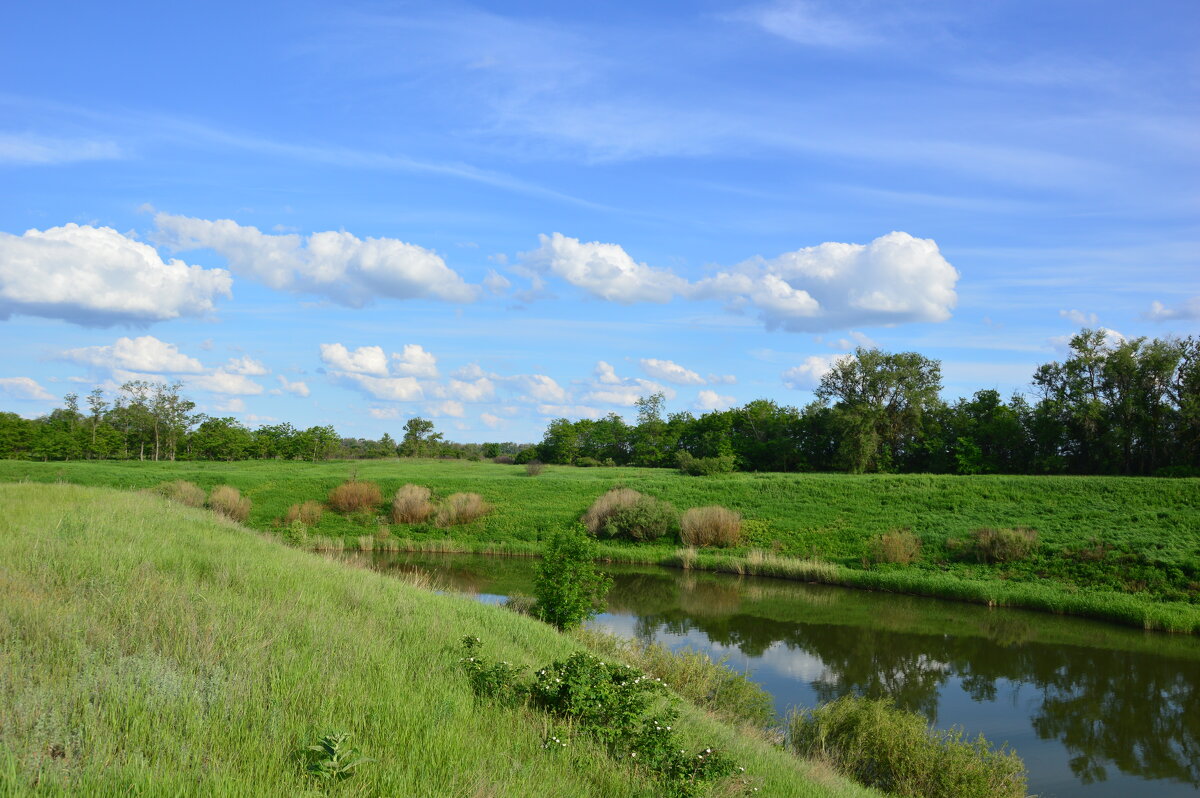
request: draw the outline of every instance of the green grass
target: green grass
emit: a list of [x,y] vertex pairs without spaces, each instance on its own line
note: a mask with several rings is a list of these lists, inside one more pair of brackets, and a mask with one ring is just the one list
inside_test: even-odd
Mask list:
[[[125,795],[649,796],[655,788],[635,770],[582,741],[554,754],[541,748],[545,720],[529,712],[476,705],[456,664],[462,635],[479,635],[494,656],[529,666],[565,656],[579,644],[528,618],[461,598],[431,594],[396,579],[281,545],[203,510],[170,504],[155,496],[68,485],[4,484],[0,486],[0,774],[0,795]],[[770,796],[866,796],[874,794],[686,706],[680,725],[689,744],[725,747]],[[352,743],[373,761],[326,792],[305,776],[297,752],[327,733],[352,732]]]
[[[672,502],[679,510],[716,503],[743,513],[745,545],[736,549],[699,553],[695,567],[806,579],[859,587],[1090,616],[1141,627],[1184,632],[1200,631],[1200,480],[1096,477],[795,474],[735,474],[698,478],[654,469],[547,467],[539,477],[529,477],[521,467],[454,461],[387,460],[316,463],[255,462],[235,463],[36,463],[12,461],[0,463],[0,480],[70,481],[85,484],[142,488],[177,479],[192,480],[205,489],[224,482],[237,487],[254,501],[249,524],[268,531],[293,502],[325,499],[332,488],[352,475],[379,483],[386,498],[408,481],[431,488],[438,499],[459,491],[477,492],[497,509],[484,519],[447,531],[428,525],[390,527],[387,547],[534,553],[551,531],[576,522],[593,500],[617,483]],[[980,564],[953,547],[978,527],[1036,528],[1040,547],[1033,556],[1013,563]],[[874,538],[897,528],[909,528],[922,542],[920,558],[911,565],[867,566]],[[351,518],[328,512],[310,534],[359,545],[358,540],[378,533],[377,519],[369,514]],[[680,564],[675,544],[607,544],[604,555],[618,560]]]

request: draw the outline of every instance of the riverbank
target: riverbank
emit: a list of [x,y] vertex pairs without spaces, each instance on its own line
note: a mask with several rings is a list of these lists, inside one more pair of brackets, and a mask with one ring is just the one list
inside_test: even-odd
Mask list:
[[[655,785],[642,772],[583,739],[560,753],[544,749],[545,723],[526,711],[478,704],[457,667],[460,637],[477,634],[496,657],[529,667],[578,651],[577,642],[525,617],[452,596],[436,595],[379,574],[290,549],[204,511],[173,505],[150,495],[66,485],[0,485],[0,640],[4,690],[0,690],[0,791],[7,795],[212,795],[536,795],[589,796],[653,795]],[[796,796],[876,796],[684,704],[680,725],[688,744],[719,746],[744,767],[761,794]],[[304,773],[302,751],[324,735],[344,731],[369,761],[327,792]]]
[[[677,509],[718,503],[744,516],[742,545],[728,550],[689,552],[674,545],[606,543],[603,556],[611,560],[783,577],[861,588],[1092,617],[1141,628],[1187,633],[1200,630],[1200,480],[1064,477],[795,474],[736,474],[698,478],[660,469],[548,467],[534,478],[518,467],[479,462],[392,460],[346,462],[142,463],[0,463],[0,479],[74,482],[142,489],[175,479],[189,480],[206,489],[225,483],[238,487],[253,502],[248,525],[283,536],[291,534],[279,523],[292,503],[324,500],[333,488],[352,475],[379,484],[385,499],[406,482],[426,486],[439,498],[461,490],[479,493],[494,509],[480,520],[454,528],[389,523],[386,505],[353,517],[329,512],[299,536],[323,546],[532,554],[551,531],[575,523],[594,499],[618,483],[673,503]],[[962,547],[976,528],[1034,528],[1038,547],[1027,557],[1004,563],[976,562]],[[908,564],[874,564],[871,557],[874,540],[896,529],[909,530],[920,542],[919,554]]]

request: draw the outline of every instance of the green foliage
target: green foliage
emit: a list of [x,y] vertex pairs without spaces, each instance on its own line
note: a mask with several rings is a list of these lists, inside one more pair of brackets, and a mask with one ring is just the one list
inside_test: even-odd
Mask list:
[[533,590],[536,601],[533,611],[536,617],[561,629],[574,628],[597,613],[611,584],[611,579],[597,570],[594,562],[597,551],[596,543],[578,530],[573,528],[556,532],[547,544],[538,567],[538,575]]
[[316,744],[309,746],[306,750],[308,761],[305,772],[316,778],[328,781],[338,781],[346,779],[353,775],[356,768],[373,760],[361,757],[360,752],[348,742],[352,735],[345,732],[323,735]]
[[736,465],[736,458],[732,455],[725,455],[710,457],[695,457],[686,451],[679,451],[676,456],[677,466],[680,472],[692,476],[707,476],[734,472]]
[[648,496],[642,495],[632,504],[620,507],[610,514],[600,529],[600,534],[606,537],[626,539],[637,542],[655,541],[675,534],[679,528],[679,515],[671,503]]
[[964,739],[961,729],[938,731],[930,729],[921,714],[898,709],[888,700],[868,699],[849,695],[815,709],[798,712],[790,720],[790,744],[800,755],[828,760],[835,768],[858,781],[895,795],[916,798],[1025,798],[1026,774],[1021,759],[1005,747],[994,749],[982,735],[974,740]]
[[467,676],[473,693],[478,697],[503,705],[514,705],[523,701],[528,695],[528,687],[521,682],[520,677],[525,669],[505,661],[491,662],[482,657],[480,651],[482,643],[479,637],[469,635],[463,637],[461,641],[464,654],[459,663]]

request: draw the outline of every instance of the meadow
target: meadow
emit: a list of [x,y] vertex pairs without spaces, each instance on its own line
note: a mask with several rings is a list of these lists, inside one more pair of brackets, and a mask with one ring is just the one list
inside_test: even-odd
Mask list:
[[[187,508],[151,495],[69,485],[2,484],[0,493],[0,641],[0,795],[246,795],[520,796],[554,794],[558,796],[650,796],[657,786],[630,762],[615,759],[584,737],[559,750],[542,746],[548,734],[564,732],[529,710],[476,701],[459,666],[463,635],[479,636],[491,654],[527,668],[581,650],[580,643],[535,620],[459,597],[439,595],[393,578],[288,547],[202,509]],[[747,784],[768,795],[851,797],[876,795],[685,702],[678,725],[688,745],[718,747],[746,769]],[[305,772],[303,751],[323,736],[344,731],[366,760],[344,781],[318,782]],[[729,796],[744,788],[740,783],[716,786]]]
[[[294,533],[281,522],[292,504],[325,500],[336,486],[353,477],[380,485],[385,502],[374,511],[347,515],[328,511],[295,542],[311,546],[534,554],[551,531],[576,523],[594,500],[619,484],[672,503],[679,510],[717,503],[743,514],[742,542],[733,548],[689,550],[667,540],[650,543],[605,542],[603,552],[608,559],[760,574],[1090,616],[1141,627],[1183,632],[1200,632],[1200,480],[1104,477],[795,474],[745,473],[692,477],[667,469],[546,467],[535,477],[518,466],[451,460],[391,459],[313,463],[287,462],[0,462],[0,481],[56,481],[134,489],[150,488],[171,480],[189,480],[207,490],[222,483],[234,486],[253,501],[247,524],[285,537]],[[430,488],[435,498],[466,491],[478,493],[493,507],[489,515],[461,527],[389,523],[387,502],[396,490],[408,482]],[[979,528],[1036,529],[1037,545],[1030,554],[1008,562],[982,562],[969,554],[970,535]],[[910,563],[875,562],[872,555],[882,535],[904,529],[919,541],[919,551]]]

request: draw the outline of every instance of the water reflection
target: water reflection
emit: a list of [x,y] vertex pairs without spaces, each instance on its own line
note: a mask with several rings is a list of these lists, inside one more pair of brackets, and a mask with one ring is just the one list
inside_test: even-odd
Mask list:
[[[892,697],[901,705],[920,711],[940,726],[962,725],[971,733],[982,732],[995,742],[1010,741],[1030,766],[1030,790],[1045,795],[1120,795],[1149,788],[1152,795],[1195,795],[1200,785],[1200,646],[1195,639],[1150,634],[1083,620],[770,580],[642,568],[612,568],[614,585],[602,623],[638,637],[730,655],[730,665],[749,669],[774,695],[779,708],[830,700],[847,693]],[[378,567],[432,567],[453,586],[478,592],[507,594],[530,591],[533,565],[530,561],[460,557],[380,560]]]

